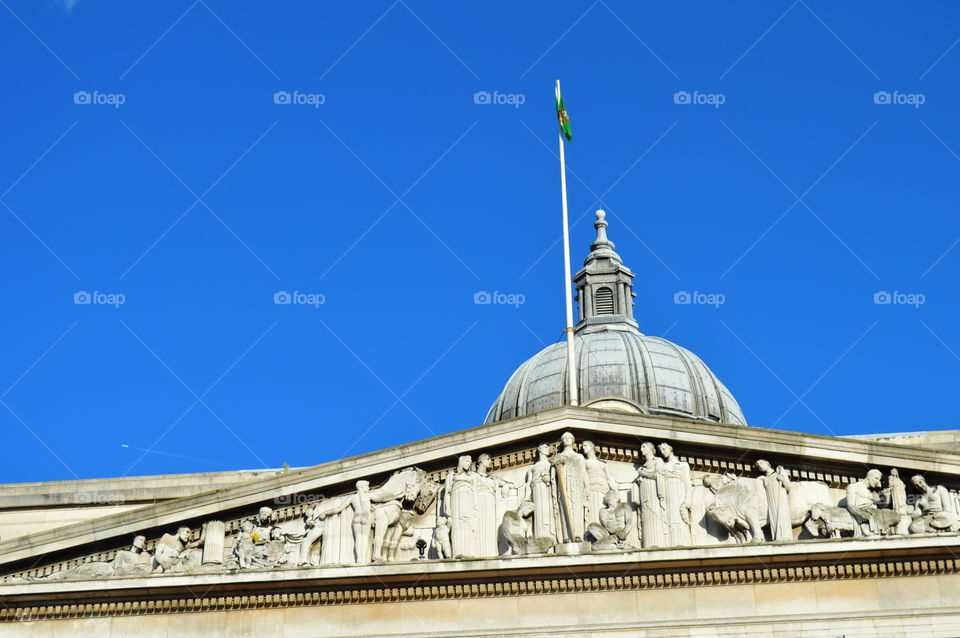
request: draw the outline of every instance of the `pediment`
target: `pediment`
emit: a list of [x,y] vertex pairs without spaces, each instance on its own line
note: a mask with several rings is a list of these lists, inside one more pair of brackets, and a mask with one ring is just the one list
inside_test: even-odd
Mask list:
[[[787,564],[798,557],[874,555],[879,549],[914,558],[957,550],[959,543],[951,527],[909,531],[904,517],[900,529],[870,530],[870,523],[854,534],[833,519],[810,524],[810,506],[818,502],[843,519],[847,489],[874,468],[881,471],[885,488],[892,468],[906,481],[918,473],[952,500],[960,487],[960,455],[904,445],[583,408],[561,408],[164,502],[0,543],[0,593],[27,601],[75,591],[76,596],[123,591],[201,586],[228,591],[369,581],[372,576],[384,583],[442,579],[444,583],[475,580],[478,574],[536,573],[607,568],[623,575],[625,565],[637,570],[672,564],[742,564],[745,559]],[[792,537],[773,538],[767,511],[761,512],[764,538],[748,543],[708,509],[719,500],[740,498],[733,493],[761,494],[765,490],[753,464],[762,457],[781,470],[793,487],[791,499],[806,498],[806,521],[792,520]],[[607,516],[600,527],[621,529],[598,541],[588,528],[605,506],[576,485],[580,475],[561,477],[535,495],[531,472],[538,462],[538,445],[550,444],[553,456],[563,453],[562,433],[572,432],[579,455],[585,439],[595,443],[597,461],[580,484],[604,480],[619,491],[622,517]],[[644,487],[637,471],[647,463],[640,446],[644,442],[670,443],[687,478],[654,479]],[[354,538],[365,522],[359,511],[375,512],[366,533],[402,528],[395,546],[372,543],[374,556],[358,556]],[[527,542],[512,546],[500,527],[528,499],[540,509],[510,519],[525,528]],[[489,468],[463,470],[463,503],[451,474],[464,454],[475,464],[481,454],[489,455]],[[449,520],[451,551],[437,533],[438,516],[459,517],[466,507],[482,512],[466,523]],[[689,507],[678,524],[677,512],[664,511],[650,519],[649,493],[657,494],[665,511],[679,498]],[[371,505],[347,503],[357,495],[357,481],[368,481],[372,490],[398,483],[374,496]],[[169,556],[171,540],[183,527],[184,561]],[[136,535],[145,537],[143,564],[129,545]],[[579,472],[579,461],[574,459],[555,473]],[[383,495],[411,488],[416,492],[391,500]],[[261,507],[270,507],[269,517],[251,525]],[[125,552],[122,574],[115,569],[118,552]],[[157,568],[158,551],[171,559]],[[325,527],[319,538],[309,538],[316,526]],[[533,542],[552,533],[554,543]],[[909,507],[917,500],[907,484]],[[679,485],[683,495],[669,491]]]

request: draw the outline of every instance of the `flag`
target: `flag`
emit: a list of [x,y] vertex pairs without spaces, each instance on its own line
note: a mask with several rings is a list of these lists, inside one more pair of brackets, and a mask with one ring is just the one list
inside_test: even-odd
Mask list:
[[572,139],[572,133],[569,120],[569,116],[565,108],[560,91],[559,81],[558,79],[556,87],[556,105],[557,115],[561,133],[564,135],[565,138],[569,143]]

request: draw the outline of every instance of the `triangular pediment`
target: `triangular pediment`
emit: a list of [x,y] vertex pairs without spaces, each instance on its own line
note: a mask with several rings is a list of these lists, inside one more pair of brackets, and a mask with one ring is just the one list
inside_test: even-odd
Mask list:
[[[960,454],[890,443],[580,408],[561,408],[251,481],[50,530],[0,543],[0,590],[27,600],[42,600],[53,592],[90,592],[94,578],[98,591],[191,586],[206,583],[213,587],[265,587],[267,583],[344,582],[371,578],[401,582],[415,574],[454,581],[494,571],[553,570],[692,561],[788,561],[799,555],[892,551],[908,553],[941,552],[959,543],[949,528],[907,533],[905,517],[898,534],[892,529],[857,531],[832,529],[833,521],[810,523],[810,506],[818,502],[843,519],[846,489],[876,467],[885,479],[894,468],[905,481],[919,473],[953,499],[960,484]],[[538,462],[538,446],[547,443],[555,456],[563,451],[562,433],[571,432],[582,460],[582,441],[593,441],[597,454],[592,466],[621,497],[624,528],[601,542],[587,529],[601,507],[586,491],[561,493],[577,486],[572,474],[535,495],[533,470]],[[764,491],[753,464],[763,457],[794,486],[791,499],[806,498],[806,525],[793,520],[793,537],[774,539],[766,512],[762,512],[765,537],[747,545],[710,507],[718,501],[739,508],[736,491],[753,494]],[[363,507],[348,503],[363,480],[375,491],[408,468],[404,486],[415,483],[416,498],[400,497],[395,505],[378,494],[368,509],[391,509],[369,526],[404,524],[393,554],[356,558],[354,513]],[[669,443],[677,455],[670,463],[685,467],[683,524],[677,537],[667,528],[679,526],[675,511],[663,513],[665,527],[654,533],[643,489],[660,489],[661,506],[669,510],[670,481],[658,477],[644,488],[638,472],[645,465],[642,442]],[[489,509],[465,532],[455,520],[458,458],[490,456],[481,472],[475,466],[462,473],[468,499],[488,483],[494,492]],[[196,545],[191,562],[137,567],[130,545],[134,535],[146,538],[143,554],[154,555],[185,526],[182,548]],[[530,543],[512,546],[500,526],[528,500],[539,509],[509,519],[526,528]],[[327,525],[323,537],[310,538],[310,513],[326,510],[312,525]],[[251,532],[242,521],[255,519],[261,507],[270,507],[269,516]],[[127,551],[123,574],[112,571],[119,552]],[[443,533],[438,535],[439,516],[451,519]],[[546,534],[554,534],[552,545],[533,542]],[[265,559],[264,541],[276,541]],[[453,552],[441,539],[450,532]],[[576,525],[569,512],[583,513]],[[542,513],[553,506],[551,522]],[[305,550],[297,544],[316,543]]]

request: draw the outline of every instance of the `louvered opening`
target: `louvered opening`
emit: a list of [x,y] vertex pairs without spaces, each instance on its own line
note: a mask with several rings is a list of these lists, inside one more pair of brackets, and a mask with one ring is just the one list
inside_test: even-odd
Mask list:
[[596,313],[598,315],[610,315],[614,314],[614,302],[613,293],[611,289],[604,287],[597,290],[595,295]]

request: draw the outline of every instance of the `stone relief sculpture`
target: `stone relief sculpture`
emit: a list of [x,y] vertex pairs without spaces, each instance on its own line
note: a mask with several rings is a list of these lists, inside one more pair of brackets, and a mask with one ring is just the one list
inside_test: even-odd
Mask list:
[[574,449],[575,439],[573,433],[565,432],[561,437],[562,450],[550,460],[555,469],[556,485],[556,498],[560,506],[562,539],[565,542],[579,542],[583,540],[586,522],[586,505],[589,481],[586,471],[586,458]]
[[204,540],[203,531],[199,540],[191,541],[191,529],[187,527],[179,527],[175,534],[168,533],[163,535],[156,545],[154,553],[154,573],[177,573],[195,571],[202,563],[202,552],[199,548]]
[[954,508],[954,503],[948,490],[942,486],[930,486],[923,475],[918,475],[911,477],[911,484],[919,495],[909,528],[910,533],[930,533],[953,532],[960,530],[960,520]]
[[663,464],[663,460],[656,456],[656,449],[652,443],[646,441],[639,446],[643,462],[638,470],[636,481],[639,487],[641,542],[643,548],[666,547],[666,506]]
[[767,512],[767,505],[761,491],[753,480],[725,476],[704,478],[704,482],[714,493],[714,501],[706,506],[706,515],[719,524],[738,543],[760,542],[764,539],[762,528]]
[[559,542],[560,536],[559,508],[554,497],[555,491],[555,471],[551,462],[552,447],[545,443],[538,446],[537,453],[537,460],[526,474],[522,498],[533,502],[533,536],[540,538],[553,538],[555,542]]
[[380,487],[371,489],[369,480],[358,480],[352,493],[313,502],[299,520],[281,516],[279,525],[272,508],[264,506],[232,527],[220,520],[205,521],[198,530],[183,526],[160,537],[151,552],[145,535],[134,535],[130,547],[117,550],[110,560],[89,560],[35,579],[90,579],[115,576],[128,577],[306,566],[363,564],[395,560],[417,549],[424,561],[426,548],[434,547],[429,559],[538,555],[553,551],[558,543],[587,541],[592,552],[635,550],[628,538],[639,527],[642,548],[689,546],[718,532],[708,527],[694,542],[690,509],[719,525],[736,543],[756,542],[768,541],[792,541],[794,528],[800,525],[813,538],[877,537],[908,534],[960,533],[958,495],[943,485],[930,485],[922,474],[914,475],[906,486],[895,468],[885,478],[877,468],[847,485],[843,499],[822,482],[791,480],[786,469],[761,458],[755,462],[757,477],[741,477],[732,473],[699,475],[695,484],[689,465],[679,459],[670,443],[642,443],[636,477],[638,499],[629,503],[617,487],[629,466],[600,460],[592,441],[584,441],[578,453],[574,436],[565,431],[558,454],[549,443],[540,444],[533,464],[509,470],[525,478],[519,488],[492,470],[491,456],[460,456],[455,469],[447,473],[443,489],[417,467],[394,471]]
[[775,470],[767,459],[759,459],[755,465],[760,474],[760,479],[766,495],[767,511],[767,520],[772,541],[787,540],[793,540],[789,496],[792,486],[789,478],[783,467],[779,465]]
[[472,469],[472,456],[464,455],[458,458],[457,468],[446,475],[443,502],[443,513],[449,521],[451,532],[451,548],[455,558],[474,556],[479,552],[479,514],[476,507],[477,475]]
[[477,533],[477,544],[475,556],[483,557],[494,556],[498,555],[497,544],[499,522],[496,515],[498,494],[500,490],[497,479],[489,475],[489,470],[492,464],[491,458],[487,453],[478,455],[475,481],[476,489]]
[[826,538],[857,537],[861,536],[860,526],[846,508],[837,506],[828,506],[821,503],[812,505],[810,516],[805,526],[812,536]]
[[680,546],[689,545],[691,541],[690,526],[690,502],[692,485],[689,465],[685,462],[679,460],[669,443],[664,442],[659,445],[658,449],[663,460],[661,468],[663,474],[664,500],[666,531],[666,541],[668,546]]
[[603,508],[606,495],[610,490],[618,491],[619,487],[608,464],[598,459],[595,445],[592,441],[586,440],[581,445],[585,459],[585,465],[588,481],[587,513],[586,518],[588,523],[595,523],[600,521],[600,513]]
[[450,534],[450,529],[447,518],[443,516],[438,516],[433,534],[434,544],[438,558],[441,559],[452,558],[452,548]]
[[630,529],[634,523],[634,514],[632,509],[627,503],[623,502],[619,490],[611,489],[605,494],[603,502],[604,506],[599,515],[600,523],[591,523],[587,528],[587,536],[592,542],[591,547],[593,551],[605,551],[627,549],[626,540]]
[[848,485],[846,493],[846,508],[860,526],[862,534],[866,536],[888,535],[896,533],[901,515],[892,509],[886,509],[879,506],[883,499],[879,491],[882,485],[882,473],[876,469],[870,469],[864,479],[853,482]]

